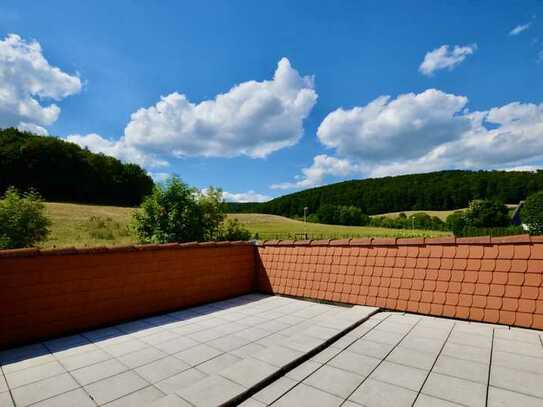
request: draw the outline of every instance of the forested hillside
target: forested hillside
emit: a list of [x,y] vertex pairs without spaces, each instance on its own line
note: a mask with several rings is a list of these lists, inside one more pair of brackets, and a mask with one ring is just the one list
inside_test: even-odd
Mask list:
[[53,137],[35,135],[10,128],[0,131],[0,196],[10,185],[24,191],[33,188],[39,192],[44,199],[51,201],[62,201],[107,204],[123,206],[133,206],[139,204],[145,195],[150,193],[154,185],[153,181],[142,168],[134,164],[124,164],[115,158],[100,154],[95,154],[76,145]]
[[338,205],[354,205],[368,215],[413,210],[449,210],[467,207],[472,199],[496,199],[506,203],[516,204],[535,191],[543,190],[543,172],[469,171],[455,170],[372,179],[347,181],[302,191],[276,198],[268,202],[263,203],[229,204],[229,212],[256,212],[274,214],[291,217],[303,215],[303,209],[306,205],[311,213],[315,213],[321,205],[327,204]]

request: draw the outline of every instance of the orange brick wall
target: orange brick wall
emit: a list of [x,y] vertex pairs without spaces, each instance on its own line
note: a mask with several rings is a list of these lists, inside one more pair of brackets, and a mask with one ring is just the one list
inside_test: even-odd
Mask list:
[[231,297],[253,291],[254,281],[255,249],[251,244],[234,242],[223,244],[154,245],[114,248],[41,250],[31,249],[0,251],[0,348],[44,338],[68,333],[174,309]]
[[257,286],[264,292],[382,307],[387,309],[543,329],[543,238],[524,236],[502,238],[374,239],[362,239],[327,241],[265,241],[258,249]]

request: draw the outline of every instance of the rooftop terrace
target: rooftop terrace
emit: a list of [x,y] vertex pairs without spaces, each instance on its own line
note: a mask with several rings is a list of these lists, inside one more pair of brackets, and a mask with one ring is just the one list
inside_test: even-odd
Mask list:
[[5,251],[0,253],[0,406],[201,406],[242,405],[386,407],[395,406],[543,406],[543,240],[524,236],[504,239],[386,239],[308,242],[268,242],[260,246],[241,243],[162,245],[116,248]]

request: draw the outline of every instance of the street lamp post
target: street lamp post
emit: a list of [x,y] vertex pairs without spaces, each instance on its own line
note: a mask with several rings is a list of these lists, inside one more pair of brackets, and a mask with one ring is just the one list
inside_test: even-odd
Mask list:
[[304,210],[304,230],[305,238],[307,241],[307,226],[306,228],[307,220],[307,214],[308,208],[307,206],[303,208]]

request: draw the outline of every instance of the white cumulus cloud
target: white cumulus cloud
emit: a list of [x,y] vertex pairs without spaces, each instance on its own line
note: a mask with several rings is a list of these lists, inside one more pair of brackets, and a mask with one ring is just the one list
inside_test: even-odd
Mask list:
[[453,48],[448,45],[444,45],[429,52],[425,56],[423,61],[419,67],[420,72],[425,75],[430,76],[436,71],[444,69],[452,70],[466,59],[466,57],[473,54],[478,49],[476,44],[462,46],[456,45]]
[[532,23],[530,21],[529,23],[518,25],[512,29],[509,33],[510,36],[515,36],[529,29]]
[[412,93],[401,95],[394,99],[387,96],[381,96],[365,106],[346,110],[340,108],[326,116],[316,134],[323,145],[336,149],[340,156],[349,156],[370,161],[376,161],[384,159],[415,157],[429,151],[435,146],[455,138],[470,127],[470,120],[459,114],[467,105],[467,97],[451,95],[435,89],[430,89],[418,94]]
[[309,167],[302,169],[302,175],[296,177],[296,181],[270,185],[272,189],[308,188],[318,186],[322,184],[327,176],[340,177],[344,177],[353,174],[359,174],[361,171],[361,166],[354,164],[347,159],[340,159],[323,154],[314,157],[312,165]]
[[[329,114],[318,129],[318,137],[324,145],[334,150],[337,156],[316,156],[312,167],[304,168],[294,181],[271,186],[277,188],[305,188],[321,184],[326,176],[344,177],[348,176],[375,177],[449,169],[531,169],[542,167],[543,159],[543,104],[514,102],[484,111],[468,111],[468,97],[449,94],[433,89],[417,94],[401,95],[394,99],[382,96],[366,105],[347,110],[339,109]],[[337,169],[337,163],[343,164]]]
[[503,106],[493,108],[487,111],[468,113],[463,115],[471,121],[469,129],[459,132],[458,138],[436,146],[429,152],[413,159],[383,161],[374,166],[368,173],[372,176],[381,176],[417,172],[425,172],[443,169],[459,168],[464,169],[499,169],[515,167],[533,167],[535,162],[543,160],[543,104],[538,104],[514,102]]
[[16,34],[11,34],[0,41],[0,127],[17,127],[29,131],[36,131],[40,134],[46,134],[44,127],[56,122],[61,110],[57,105],[47,101],[59,101],[69,96],[80,92],[82,85],[78,76],[65,73],[58,68],[50,65],[43,55],[42,49],[39,43],[35,41],[26,41]]
[[272,197],[263,194],[257,193],[251,189],[250,191],[239,193],[234,193],[223,191],[223,197],[226,202],[240,202],[238,203],[247,202],[264,202],[268,201],[272,199]]
[[228,157],[244,155],[255,158],[264,157],[277,150],[296,144],[303,133],[303,121],[310,112],[317,99],[312,77],[303,77],[293,68],[287,58],[283,58],[279,62],[272,80],[259,82],[255,81],[248,81],[235,86],[226,93],[217,95],[214,99],[196,103],[191,103],[185,95],[174,93],[164,97],[155,105],[148,108],[143,108],[133,113],[125,131],[123,142],[132,147],[165,155],[189,156]]
[[95,153],[102,153],[117,158],[122,161],[139,164],[140,166],[154,168],[161,167],[165,167],[169,165],[167,161],[156,157],[156,155],[148,154],[128,145],[122,140],[115,141],[107,139],[96,133],[91,133],[86,135],[74,134],[70,135],[65,138],[68,141],[74,143]]
[[165,166],[169,157],[195,156],[220,157],[248,156],[254,158],[265,157],[275,151],[296,144],[303,133],[303,121],[311,111],[317,99],[312,76],[300,76],[285,57],[278,64],[273,79],[261,82],[249,81],[235,86],[225,93],[217,95],[213,100],[207,100],[196,104],[189,101],[186,96],[176,92],[164,97],[153,106],[140,109],[133,113],[122,137],[115,142],[96,134],[72,135],[66,139],[94,151],[111,155],[125,161],[131,161],[147,167]]

